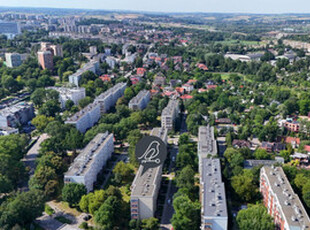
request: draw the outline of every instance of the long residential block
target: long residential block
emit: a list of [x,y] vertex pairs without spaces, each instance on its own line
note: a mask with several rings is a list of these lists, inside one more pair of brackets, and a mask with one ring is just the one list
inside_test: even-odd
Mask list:
[[105,133],[99,133],[85,148],[81,153],[77,156],[67,172],[65,173],[64,178],[64,183],[80,183],[85,185],[87,189],[87,193],[93,190],[93,184],[96,182],[98,173],[101,171],[114,151],[114,147],[113,134]]
[[129,108],[133,110],[142,110],[146,108],[148,103],[149,103],[150,99],[150,92],[147,90],[141,90],[136,96],[130,100],[129,104]]
[[228,217],[226,200],[225,187],[224,183],[222,181],[221,168],[219,159],[202,158],[200,162],[202,170],[200,176],[200,184],[201,206],[201,230],[228,230]]
[[295,194],[282,168],[283,167],[271,167],[265,166],[261,168],[260,175],[260,192],[262,193],[264,205],[266,206],[269,214],[274,218],[274,222],[276,226],[276,229],[287,230],[305,230],[310,229],[310,222],[309,217],[306,211],[297,194]]
[[95,123],[97,123],[100,118],[101,115],[100,110],[100,104],[98,103],[92,103],[87,106],[80,111],[76,113],[65,121],[66,124],[71,124],[75,126],[81,133],[85,133],[87,129],[88,129],[95,125]]
[[178,100],[171,99],[168,104],[163,110],[161,116],[161,126],[169,130],[173,130],[175,121],[179,113],[179,104]]
[[96,103],[100,104],[100,109],[102,114],[106,113],[111,107],[115,105],[118,99],[124,95],[124,92],[127,86],[126,83],[119,83],[114,86],[98,96],[95,100]]
[[[144,166],[140,165],[137,173],[131,187],[132,192],[131,193],[131,201],[130,199],[131,207],[131,219],[146,219],[154,216],[156,210],[157,202],[158,195],[160,187],[162,175],[162,165],[158,167],[149,169],[142,175],[143,170]],[[160,137],[166,144],[167,140],[167,130],[163,128],[154,128],[151,133],[151,136],[155,136]]]
[[78,70],[77,71],[77,72],[69,76],[69,82],[74,85],[77,86],[79,86],[79,82],[81,79],[84,72],[90,71],[96,74],[98,73],[99,69],[99,61],[92,61],[87,63],[84,66]]

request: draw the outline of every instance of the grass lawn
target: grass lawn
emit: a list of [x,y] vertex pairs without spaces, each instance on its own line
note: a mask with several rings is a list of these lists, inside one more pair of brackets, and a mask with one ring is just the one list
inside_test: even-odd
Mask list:
[[67,202],[62,202],[52,201],[54,205],[58,207],[58,208],[64,212],[72,215],[77,217],[78,216],[82,213],[77,210],[78,209],[70,208]]
[[55,217],[55,219],[64,224],[71,224],[72,222],[72,221],[62,216],[57,216],[59,217]]

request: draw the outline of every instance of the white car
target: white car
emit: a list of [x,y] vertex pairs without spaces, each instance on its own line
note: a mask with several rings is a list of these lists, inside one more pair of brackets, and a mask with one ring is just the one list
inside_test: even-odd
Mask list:
[[168,204],[171,204],[171,199],[168,199]]

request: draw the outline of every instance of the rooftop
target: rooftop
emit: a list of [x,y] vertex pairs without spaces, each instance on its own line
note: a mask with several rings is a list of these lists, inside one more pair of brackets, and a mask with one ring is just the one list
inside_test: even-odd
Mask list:
[[130,100],[129,104],[137,104],[141,102],[142,99],[143,101],[144,97],[146,97],[148,93],[149,95],[149,91],[147,90],[141,90],[135,97]]
[[277,199],[280,205],[287,223],[291,228],[295,227],[297,229],[310,229],[310,220],[305,209],[304,208],[298,196],[294,192],[282,168],[283,167],[269,167],[265,166],[261,169],[266,172],[266,178],[269,182],[269,184]]
[[86,114],[90,111],[91,111],[96,108],[96,107],[100,105],[97,103],[92,103],[90,104],[78,112],[73,115],[73,116],[70,117],[65,121],[70,122],[75,122],[77,121]]
[[24,102],[20,102],[20,103],[15,104],[8,107],[6,107],[0,110],[0,116],[8,116],[16,113],[27,108],[30,108],[31,106],[32,105]]
[[217,148],[216,141],[214,135],[214,127],[208,126],[201,126],[199,127],[198,140],[198,154],[207,154],[216,155],[217,153]]
[[202,194],[202,215],[205,217],[228,217],[227,210],[226,200],[225,187],[221,177],[221,168],[219,159],[215,159],[203,158],[202,161],[201,189]]
[[126,83],[119,83],[117,84],[111,88],[110,88],[106,91],[101,94],[97,97],[96,97],[95,101],[98,100],[103,100],[107,97],[111,95],[113,93],[126,86]]
[[65,176],[80,176],[86,173],[91,166],[94,162],[95,156],[99,153],[102,148],[107,142],[107,141],[111,135],[113,136],[113,134],[110,134],[107,132],[103,133],[100,133],[96,135],[94,139],[83,149],[81,153],[77,156],[67,172],[66,171]]
[[169,100],[169,101],[168,105],[164,108],[162,112],[162,116],[171,116],[175,110],[178,106],[178,100]]

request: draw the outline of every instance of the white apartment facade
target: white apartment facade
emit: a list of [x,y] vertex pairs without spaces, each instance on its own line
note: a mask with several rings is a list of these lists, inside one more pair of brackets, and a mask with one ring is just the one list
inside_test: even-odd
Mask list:
[[64,178],[64,183],[79,183],[84,184],[88,192],[93,191],[93,184],[96,182],[98,173],[101,171],[114,151],[113,134],[105,133],[99,133],[85,148],[81,153],[77,156],[67,172],[65,173]]
[[149,91],[147,90],[141,90],[136,96],[130,100],[129,104],[129,108],[133,110],[142,110],[146,108],[150,100],[151,96]]
[[76,106],[77,104],[78,106],[79,101],[84,98],[86,97],[86,95],[85,88],[75,88],[57,87],[49,87],[46,89],[52,89],[57,91],[58,93],[59,91],[59,100],[61,104],[61,108],[64,109],[65,109],[65,105],[68,100],[72,100]]
[[173,130],[175,121],[179,113],[179,104],[178,100],[171,99],[168,104],[163,110],[161,116],[161,127],[165,128],[170,131],[171,130]]

